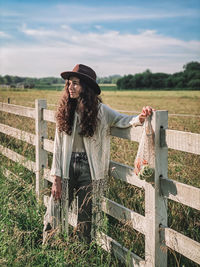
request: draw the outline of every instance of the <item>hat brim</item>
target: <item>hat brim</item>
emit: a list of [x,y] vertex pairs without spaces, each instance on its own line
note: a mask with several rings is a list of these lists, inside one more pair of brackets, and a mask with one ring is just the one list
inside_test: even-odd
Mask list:
[[83,80],[89,85],[91,86],[91,90],[92,88],[98,96],[101,92],[101,90],[99,86],[96,81],[89,76],[85,74],[79,73],[81,72],[65,71],[67,72],[63,72],[60,74],[62,78],[66,80],[67,78],[68,80],[70,76],[74,76],[79,78]]

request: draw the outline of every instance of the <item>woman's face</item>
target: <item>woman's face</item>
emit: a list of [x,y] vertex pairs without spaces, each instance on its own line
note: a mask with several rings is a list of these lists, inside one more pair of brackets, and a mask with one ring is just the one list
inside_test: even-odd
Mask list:
[[75,99],[78,98],[82,89],[82,86],[80,84],[80,79],[76,77],[70,77],[69,80],[66,80],[66,86],[68,89],[70,95],[70,99],[71,98]]

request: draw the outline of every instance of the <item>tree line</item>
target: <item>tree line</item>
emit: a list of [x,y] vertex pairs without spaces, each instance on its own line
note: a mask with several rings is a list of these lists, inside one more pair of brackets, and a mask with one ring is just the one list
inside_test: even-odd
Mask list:
[[[113,75],[106,77],[97,77],[97,82],[100,84],[116,84],[118,89],[172,89],[183,89],[200,90],[200,62],[189,62],[183,66],[183,71],[172,74],[168,74],[159,72],[157,73],[153,73],[148,69],[142,73],[133,74],[126,75],[122,77],[119,75]],[[55,88],[54,84],[55,85],[60,85],[60,88],[62,88],[64,84],[64,80],[61,78],[52,77],[40,78],[36,78],[13,76],[9,75],[1,76],[0,74],[0,85],[6,85],[14,88],[21,85],[25,88],[34,88],[41,89],[50,87]]]
[[[64,80],[61,78],[50,77],[44,78],[38,78],[22,77],[16,76],[7,75],[3,76],[0,76],[0,85],[9,85],[9,86],[14,88],[23,84],[24,88],[38,88],[38,89],[47,87],[55,85],[64,85]],[[122,76],[118,75],[110,75],[112,76],[102,77],[97,77],[97,83],[102,84],[116,84],[117,80]]]
[[[40,88],[48,86],[56,85],[56,84],[60,85],[63,84],[64,86],[64,80],[61,78],[50,77],[44,78],[38,78],[22,77],[16,76],[6,75],[4,76],[0,76],[0,85],[8,85],[14,88],[14,87],[22,85],[25,87],[23,88]],[[102,77],[97,77],[97,83],[102,84],[116,84],[117,80],[122,76],[118,75],[110,75],[112,76]]]
[[25,87],[23,88],[32,88],[45,86],[49,86],[59,84],[64,84],[64,80],[61,78],[50,77],[42,78],[38,78],[22,77],[16,76],[7,75],[3,76],[0,76],[0,85],[9,85],[9,86],[14,88],[14,87],[22,85]]
[[97,77],[97,83],[100,84],[116,84],[119,78],[121,78],[121,75],[116,74],[114,75],[113,75],[105,77]]
[[123,77],[117,80],[117,88],[120,89],[183,89],[200,90],[200,63],[198,62],[189,62],[183,66],[183,71],[172,74],[160,73],[153,73],[149,70],[146,70],[145,72],[132,75],[131,74],[123,76]]

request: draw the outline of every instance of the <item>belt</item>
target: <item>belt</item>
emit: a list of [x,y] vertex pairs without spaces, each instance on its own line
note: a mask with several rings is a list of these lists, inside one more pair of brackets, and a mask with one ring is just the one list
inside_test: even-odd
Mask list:
[[83,160],[87,161],[88,160],[86,152],[72,152],[71,158],[77,161]]

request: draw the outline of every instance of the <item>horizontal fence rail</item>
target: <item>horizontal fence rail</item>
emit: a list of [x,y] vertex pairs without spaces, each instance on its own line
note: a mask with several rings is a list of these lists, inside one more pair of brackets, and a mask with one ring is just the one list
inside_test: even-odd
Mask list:
[[200,189],[183,183],[177,182],[177,181],[161,177],[160,183],[162,195],[167,198],[180,203],[184,205],[186,205],[195,209],[200,210]]
[[23,166],[29,170],[33,172],[36,172],[36,166],[35,162],[31,161],[32,160],[27,160],[27,158],[7,148],[1,145],[0,146],[0,153],[11,160],[15,162],[19,163]]
[[190,238],[186,237],[185,235],[181,234],[174,230],[169,228],[164,228],[165,242],[166,244],[169,248],[174,250],[188,258],[197,263],[200,264],[200,243],[199,243],[195,241]]
[[35,146],[36,142],[36,138],[34,134],[28,133],[24,131],[11,127],[7,125],[3,124],[0,123],[0,132],[15,138],[23,141],[33,145]]
[[55,111],[44,109],[43,112],[43,119],[47,121],[55,123],[56,122],[55,117]]
[[102,210],[109,215],[113,217],[122,222],[126,222],[126,224],[130,226],[134,229],[143,234],[145,234],[145,217],[123,206],[111,200],[104,197],[102,203]]
[[115,178],[126,182],[130,184],[140,188],[144,188],[145,186],[145,181],[138,178],[138,177],[134,172],[134,168],[124,164],[112,161],[110,161],[109,170],[110,175]]
[[121,245],[116,241],[110,237],[105,234],[101,232],[97,234],[97,241],[102,247],[102,248],[108,252],[109,252],[113,251],[116,257],[117,257],[128,266],[135,266],[142,267],[146,266],[145,263],[145,261],[137,255],[127,249]]
[[13,114],[21,116],[23,116],[35,119],[35,108],[26,107],[17,105],[13,105],[0,102],[0,111],[2,111]]
[[200,155],[200,134],[197,134],[188,132],[184,132],[180,131],[166,129],[166,140],[168,148],[170,148],[181,151],[186,152],[192,153]]
[[[134,168],[127,165],[112,161],[110,161],[109,172],[112,177],[123,181],[144,190],[145,194],[145,216],[135,212],[114,201],[104,197],[102,199],[101,207],[102,211],[120,221],[125,223],[137,231],[145,235],[145,259],[141,258],[121,245],[115,240],[103,233],[98,232],[98,242],[106,251],[111,251],[129,266],[157,266],[161,262],[163,267],[167,266],[166,254],[159,250],[159,246],[164,244],[170,249],[174,250],[195,262],[200,264],[200,244],[197,242],[167,227],[167,215],[166,211],[163,213],[167,204],[166,200],[169,199],[198,210],[200,210],[200,189],[183,183],[168,179],[166,169],[167,165],[167,149],[169,148],[195,154],[200,155],[200,134],[190,133],[167,129],[166,124],[167,113],[158,111],[156,116],[154,115],[152,123],[157,137],[156,142],[158,161],[161,160],[166,164],[156,167],[157,176],[164,169],[162,175],[157,178],[157,183],[158,191],[145,181],[140,179],[134,172]],[[55,123],[55,111],[46,109],[46,101],[39,99],[36,103],[36,108],[31,108],[8,104],[0,103],[0,111],[35,119],[36,123],[36,134],[29,133],[4,124],[0,123],[0,132],[6,135],[28,143],[36,147],[36,163],[30,160],[6,147],[0,145],[0,153],[11,160],[19,163],[29,170],[36,174],[36,192],[38,197],[43,189],[42,180],[52,182],[54,178],[50,176],[50,170],[46,166],[47,152],[53,153],[54,141],[47,139],[47,127],[46,122],[50,122]],[[142,134],[142,127],[131,127],[126,129],[111,128],[111,135],[117,137],[139,142]],[[75,226],[77,215],[71,213],[70,223]],[[9,176],[14,174],[7,170],[4,175]],[[160,231],[163,233],[163,241],[159,239]],[[45,196],[43,201],[47,203],[49,197]],[[162,213],[160,214],[158,209],[162,209]],[[154,215],[158,222],[154,221]],[[38,162],[38,158],[43,157]],[[155,228],[151,227],[157,224]]]

